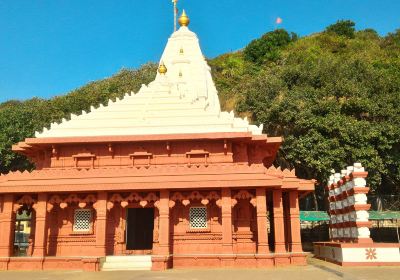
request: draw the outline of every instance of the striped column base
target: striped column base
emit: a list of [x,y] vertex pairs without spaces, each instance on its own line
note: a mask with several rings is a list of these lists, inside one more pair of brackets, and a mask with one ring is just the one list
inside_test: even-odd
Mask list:
[[387,266],[400,265],[400,244],[394,243],[350,243],[328,242],[316,242],[314,245],[314,251],[315,257],[321,259],[344,266]]

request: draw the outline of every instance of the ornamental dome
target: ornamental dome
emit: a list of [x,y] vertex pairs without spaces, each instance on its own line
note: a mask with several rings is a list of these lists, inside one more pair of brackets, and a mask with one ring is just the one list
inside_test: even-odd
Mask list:
[[158,68],[158,72],[163,75],[167,73],[167,69],[164,63],[165,62],[161,62],[161,63]]
[[182,15],[179,17],[178,22],[180,25],[181,26],[186,26],[187,28],[188,24],[189,26],[190,20],[185,11],[186,10],[183,10]]

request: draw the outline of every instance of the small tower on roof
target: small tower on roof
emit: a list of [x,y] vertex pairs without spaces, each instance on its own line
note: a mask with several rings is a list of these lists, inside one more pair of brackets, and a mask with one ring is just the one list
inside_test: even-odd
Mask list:
[[163,61],[162,60],[158,68],[158,72],[162,75],[165,75],[167,73],[167,69]]

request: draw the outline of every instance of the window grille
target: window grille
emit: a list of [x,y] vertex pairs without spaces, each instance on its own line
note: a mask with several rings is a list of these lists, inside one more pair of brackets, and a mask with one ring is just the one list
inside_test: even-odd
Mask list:
[[90,209],[76,209],[74,213],[74,220],[73,231],[76,232],[87,232],[91,231],[92,215],[92,210]]
[[190,210],[189,214],[190,228],[195,229],[202,229],[207,228],[207,211],[206,207],[191,207]]

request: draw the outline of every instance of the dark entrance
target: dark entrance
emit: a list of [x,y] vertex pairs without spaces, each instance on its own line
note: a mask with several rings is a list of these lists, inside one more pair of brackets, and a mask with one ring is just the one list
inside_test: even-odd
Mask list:
[[153,243],[154,214],[154,208],[127,208],[127,231],[126,242],[127,250],[148,250],[152,249]]

